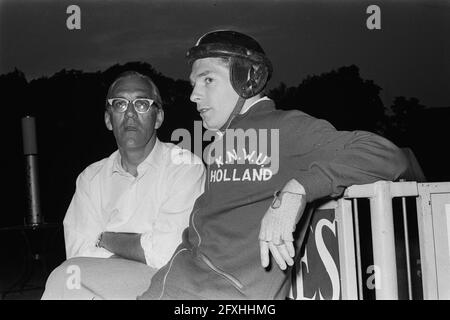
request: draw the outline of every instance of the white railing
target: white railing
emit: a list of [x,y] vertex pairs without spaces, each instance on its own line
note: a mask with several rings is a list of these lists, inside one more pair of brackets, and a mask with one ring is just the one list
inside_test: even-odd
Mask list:
[[[297,299],[366,299],[364,292],[373,289],[375,299],[399,299],[399,288],[407,287],[407,299],[450,299],[450,182],[432,183],[400,182],[379,181],[373,184],[354,186],[347,189],[342,198],[326,203],[315,209],[311,222],[311,231],[307,238],[301,260],[296,265],[290,297]],[[371,256],[373,263],[363,271],[362,254],[366,257],[369,246],[360,239],[367,234],[361,234],[361,217],[369,221],[372,246]],[[410,250],[416,252],[420,249],[420,263],[421,281],[413,281]],[[413,226],[418,230],[410,230],[411,226],[411,212],[408,212],[406,202],[408,198],[415,198],[417,221]],[[358,209],[358,203],[363,198],[370,203],[370,220]],[[394,210],[392,202],[394,198],[401,198],[401,211]],[[396,265],[400,255],[406,260],[406,271]],[[403,228],[395,227],[394,219],[396,214],[401,215]],[[413,285],[420,288],[420,297],[413,296]],[[417,234],[417,242],[411,241],[409,234]],[[404,244],[399,243],[404,237]],[[397,274],[402,274],[400,281]],[[368,274],[368,279],[363,278]]]

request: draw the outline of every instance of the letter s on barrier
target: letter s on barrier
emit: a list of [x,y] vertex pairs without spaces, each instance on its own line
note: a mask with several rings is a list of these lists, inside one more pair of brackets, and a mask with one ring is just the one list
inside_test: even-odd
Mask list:
[[[330,278],[332,286],[332,300],[338,300],[340,293],[340,288],[339,273],[336,265],[333,259],[324,242],[322,232],[323,227],[328,227],[336,236],[336,224],[334,219],[332,223],[327,219],[321,219],[316,226],[315,235],[315,239],[319,255],[324,264],[326,270]],[[319,292],[320,295],[320,289]]]

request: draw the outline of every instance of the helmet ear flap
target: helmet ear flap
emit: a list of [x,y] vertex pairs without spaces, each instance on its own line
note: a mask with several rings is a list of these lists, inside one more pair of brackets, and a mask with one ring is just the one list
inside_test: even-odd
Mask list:
[[230,80],[232,85],[234,89],[238,94],[240,96],[245,99],[250,98],[256,95],[261,92],[264,88],[268,80],[268,70],[266,66],[262,64],[257,64],[246,59],[233,58],[230,65]]

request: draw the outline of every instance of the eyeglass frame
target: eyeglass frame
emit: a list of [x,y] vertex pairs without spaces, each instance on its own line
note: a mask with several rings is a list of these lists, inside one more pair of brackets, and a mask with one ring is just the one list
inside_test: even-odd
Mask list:
[[[128,109],[129,104],[132,103],[134,110],[138,113],[142,114],[146,113],[150,111],[152,107],[156,107],[158,109],[160,108],[157,103],[153,99],[147,98],[137,98],[133,100],[129,100],[125,98],[119,97],[115,97],[107,99],[106,98],[107,106],[107,107],[111,107],[114,112],[123,113],[125,113]],[[138,111],[135,104],[136,100],[143,100],[148,101],[150,102],[150,106],[148,110],[146,111]],[[127,107],[122,111],[118,111],[113,108],[112,101],[117,99],[119,100],[126,101],[127,103]]]

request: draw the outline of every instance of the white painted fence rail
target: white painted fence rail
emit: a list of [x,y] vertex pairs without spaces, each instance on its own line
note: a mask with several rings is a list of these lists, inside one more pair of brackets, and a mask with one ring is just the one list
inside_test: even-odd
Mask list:
[[[299,299],[365,299],[364,290],[371,285],[377,299],[399,299],[399,287],[403,285],[407,286],[407,299],[418,299],[413,294],[412,269],[410,255],[410,248],[415,252],[420,251],[420,280],[421,294],[419,299],[450,299],[450,182],[428,183],[380,181],[372,184],[351,186],[345,192],[343,197],[337,200],[328,202],[316,208],[310,224],[311,231],[307,239],[302,256],[294,269],[290,298]],[[369,279],[362,279],[366,275],[362,268],[360,222],[360,214],[357,202],[362,199],[368,199],[370,206],[370,223],[373,263],[369,268],[370,274]],[[407,262],[403,284],[398,278],[399,268],[397,264],[400,252]],[[404,230],[394,228],[394,214],[402,215]],[[415,198],[416,208],[415,213],[407,212],[406,199]],[[407,219],[412,213],[417,215],[416,230],[410,230]],[[402,211],[393,212],[393,198],[401,198]],[[418,235],[417,244],[412,246],[409,235],[413,231]],[[403,232],[404,245],[398,245],[400,232]]]

